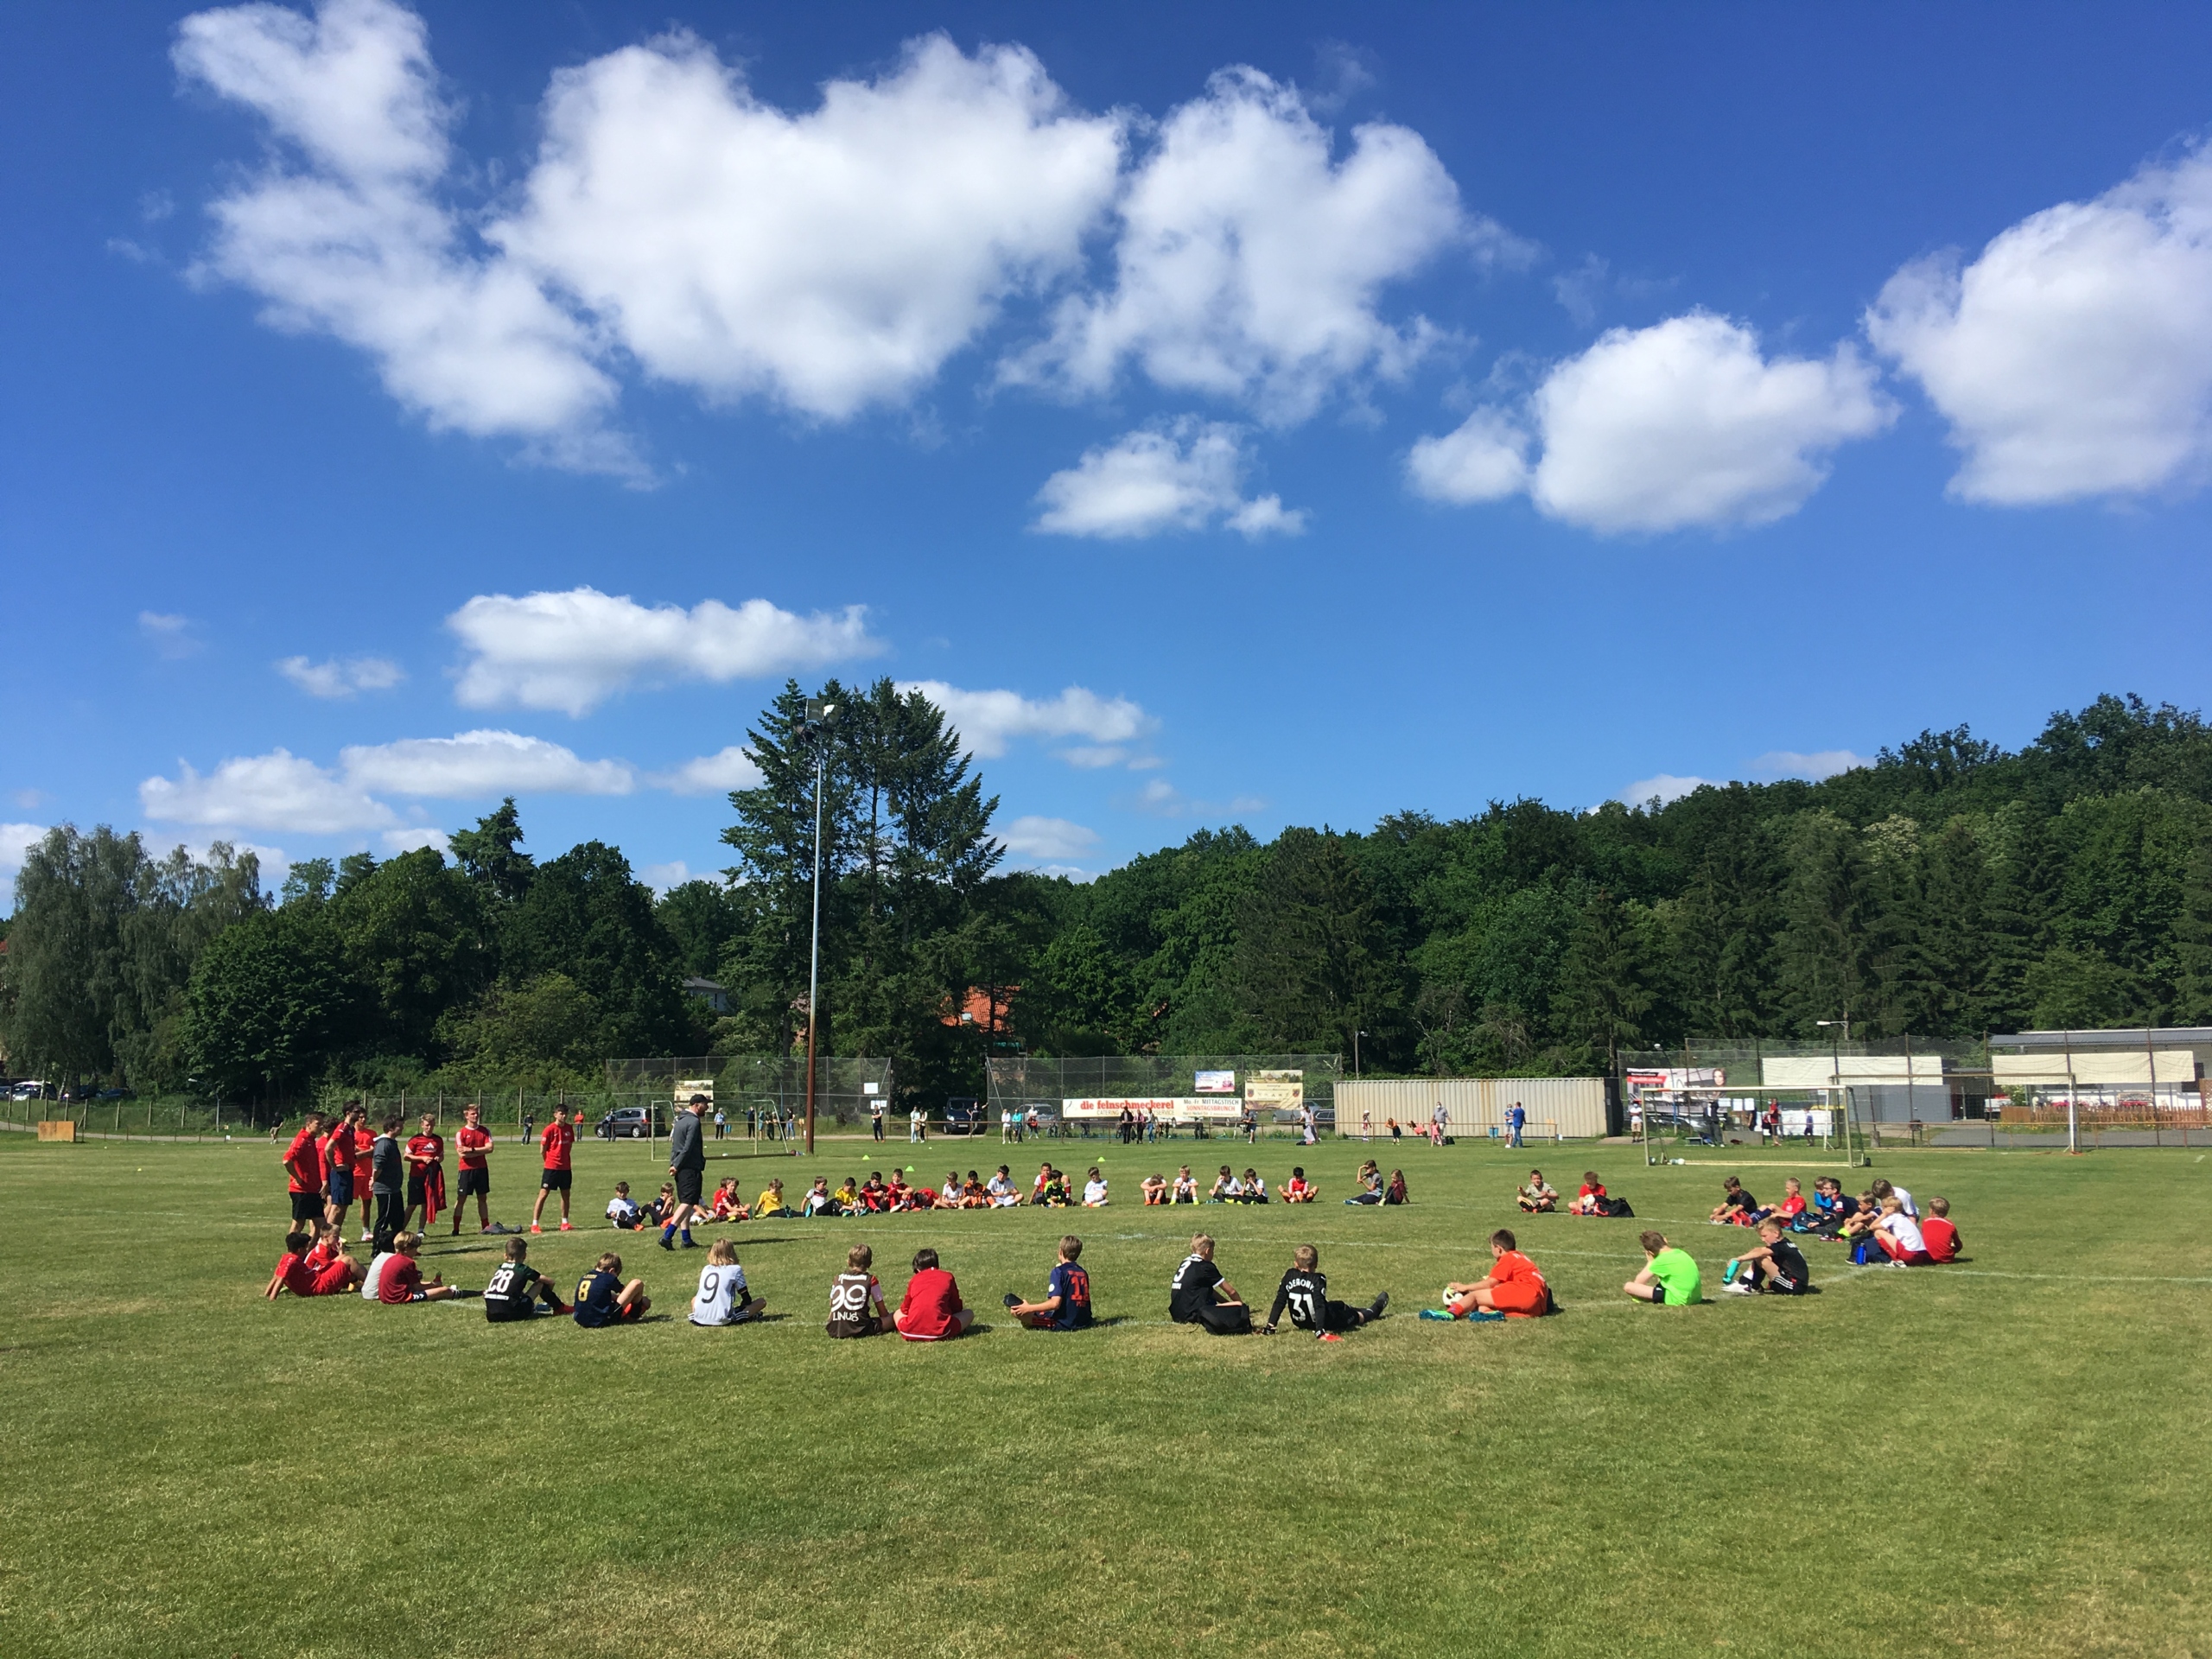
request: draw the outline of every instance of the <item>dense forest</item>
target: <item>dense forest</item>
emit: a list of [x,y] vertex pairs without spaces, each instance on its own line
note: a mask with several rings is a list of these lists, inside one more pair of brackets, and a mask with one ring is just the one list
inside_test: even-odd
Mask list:
[[[1850,1016],[1855,1033],[1955,1037],[2029,1027],[2212,1022],[2212,731],[2198,715],[2113,696],[2051,718],[2037,741],[2014,753],[1957,730],[1929,732],[1828,781],[1708,786],[1661,807],[1572,812],[1517,798],[1458,821],[1406,810],[1363,832],[1291,827],[1264,844],[1240,828],[1203,831],[1085,884],[1004,868],[984,788],[939,709],[887,682],[819,690],[836,721],[808,726],[803,689],[790,683],[748,734],[764,781],[731,796],[730,870],[654,898],[616,849],[592,841],[543,861],[530,853],[512,800],[435,850],[302,861],[268,895],[250,854],[154,856],[136,836],[57,828],[26,857],[0,965],[0,1031],[16,1071],[264,1100],[328,1088],[592,1087],[610,1056],[788,1052],[804,1038],[817,760],[827,775],[821,1040],[825,1052],[889,1057],[904,1094],[977,1093],[988,1053],[1349,1052],[1356,1030],[1370,1068],[1425,1074],[1590,1073],[1688,1037],[1812,1036],[1816,1020]],[[688,975],[724,984],[734,1008],[719,1017],[681,987]]]

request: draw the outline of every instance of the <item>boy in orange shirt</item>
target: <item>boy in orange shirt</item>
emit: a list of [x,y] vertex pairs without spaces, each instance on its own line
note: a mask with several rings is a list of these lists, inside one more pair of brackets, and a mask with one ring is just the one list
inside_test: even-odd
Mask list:
[[1516,1236],[1510,1230],[1501,1229],[1492,1234],[1490,1241],[1494,1260],[1491,1272],[1478,1281],[1447,1285],[1445,1310],[1424,1310],[1422,1318],[1471,1319],[1484,1313],[1497,1317],[1535,1317],[1553,1312],[1554,1306],[1546,1281],[1532,1261],[1518,1251]]

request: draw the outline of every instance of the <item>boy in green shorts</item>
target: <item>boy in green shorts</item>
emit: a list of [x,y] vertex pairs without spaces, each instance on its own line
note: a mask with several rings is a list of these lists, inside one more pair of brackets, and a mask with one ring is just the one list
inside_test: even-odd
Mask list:
[[1663,1235],[1655,1230],[1643,1231],[1639,1240],[1647,1255],[1647,1262],[1636,1277],[1623,1287],[1630,1297],[1653,1305],[1681,1306],[1695,1305],[1701,1300],[1701,1274],[1694,1260],[1684,1251],[1669,1245]]

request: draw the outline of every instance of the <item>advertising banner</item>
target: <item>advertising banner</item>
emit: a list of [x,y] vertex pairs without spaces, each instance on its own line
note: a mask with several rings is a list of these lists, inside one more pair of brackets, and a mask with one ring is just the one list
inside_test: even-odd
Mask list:
[[1236,1072],[1232,1070],[1196,1071],[1194,1085],[1195,1092],[1201,1095],[1214,1094],[1234,1094],[1236,1090]]
[[1628,1086],[1675,1092],[1688,1090],[1717,1089],[1726,1086],[1725,1070],[1719,1068],[1668,1068],[1647,1070],[1630,1070],[1624,1073],[1624,1081]]
[[1236,1097],[1088,1097],[1064,1099],[1060,1104],[1063,1119],[1117,1119],[1125,1109],[1141,1116],[1148,1111],[1166,1122],[1233,1121],[1241,1116],[1243,1105]]
[[1248,1074],[1244,1093],[1246,1103],[1255,1107],[1270,1107],[1281,1109],[1296,1109],[1303,1104],[1303,1071],[1297,1070],[1261,1070]]

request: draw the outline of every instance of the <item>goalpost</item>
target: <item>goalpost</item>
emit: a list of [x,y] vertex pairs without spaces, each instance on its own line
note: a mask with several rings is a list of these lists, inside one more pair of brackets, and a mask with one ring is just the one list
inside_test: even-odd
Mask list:
[[[1821,1111],[1825,1121],[1820,1140],[1824,1149],[1842,1152],[1845,1168],[1871,1167],[1872,1159],[1866,1131],[1859,1125],[1855,1085],[1839,1082],[1827,1088],[1770,1087],[1753,1085],[1702,1085],[1681,1092],[1713,1103],[1716,1137],[1724,1132],[1718,1121],[1725,1100],[1740,1098],[1758,1103],[1770,1103],[1785,1111]],[[1666,1163],[1652,1135],[1654,1113],[1644,1107],[1640,1085],[1635,1094],[1647,1167]],[[1824,1103],[1819,1107],[1785,1104],[1786,1100],[1815,1096]],[[1777,1134],[1776,1145],[1783,1145],[1788,1138]]]

